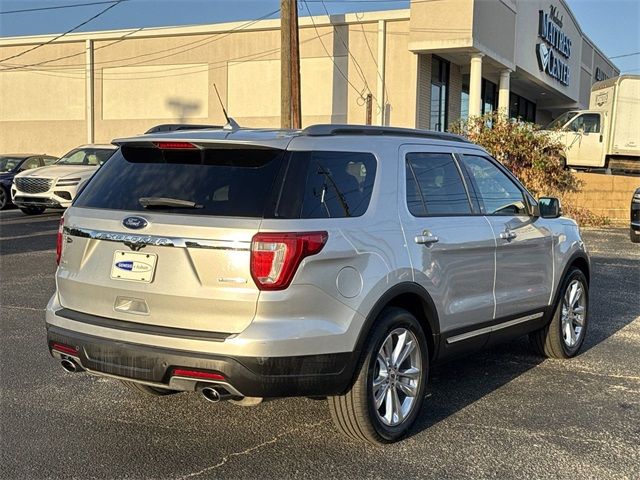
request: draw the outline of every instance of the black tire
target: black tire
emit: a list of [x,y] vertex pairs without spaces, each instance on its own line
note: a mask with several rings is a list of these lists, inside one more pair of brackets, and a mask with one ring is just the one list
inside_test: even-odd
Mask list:
[[[589,306],[588,300],[589,296],[588,287],[588,283],[583,272],[577,268],[572,268],[568,272],[561,285],[560,293],[550,322],[544,327],[529,334],[529,339],[532,346],[539,355],[549,358],[562,359],[568,359],[574,357],[579,351],[587,334]],[[562,303],[568,287],[575,279],[581,283],[586,304],[585,311],[583,317],[583,325],[575,345],[569,347],[564,340],[562,322]]]
[[122,380],[120,382],[131,390],[139,393],[151,396],[162,396],[174,394],[179,392],[178,391],[154,387],[130,381]]
[[[393,307],[385,309],[378,318],[364,347],[357,366],[355,380],[350,390],[342,395],[328,397],[329,410],[337,429],[350,438],[376,444],[396,442],[406,434],[419,414],[423,402],[428,375],[429,359],[428,346],[423,329],[415,317],[405,310]],[[388,335],[399,327],[408,330],[415,336],[420,354],[421,371],[412,407],[402,422],[395,426],[385,425],[379,417],[374,404],[373,389],[373,382],[378,362],[378,353]]]
[[20,207],[20,209],[24,214],[29,215],[36,215],[41,214],[47,209],[44,207]]
[[630,241],[633,243],[640,243],[640,234],[636,233],[634,229],[632,228],[630,228]]
[[11,203],[10,199],[10,195],[9,193],[4,187],[0,186],[0,210],[3,210],[8,207]]

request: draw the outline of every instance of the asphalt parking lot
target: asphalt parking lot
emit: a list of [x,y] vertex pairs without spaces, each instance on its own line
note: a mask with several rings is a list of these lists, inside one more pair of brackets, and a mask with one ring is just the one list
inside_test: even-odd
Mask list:
[[49,355],[45,344],[44,307],[54,289],[55,243],[59,214],[51,213],[28,218],[16,210],[0,212],[0,455],[0,476],[5,479],[74,478],[365,478],[640,478],[640,245],[630,244],[627,229],[587,230],[584,234],[593,259],[591,295],[590,328],[581,356],[567,362],[540,359],[532,354],[524,338],[433,369],[427,401],[416,426],[407,440],[381,449],[350,442],[334,431],[325,401],[301,398],[271,401],[254,408],[208,403],[195,393],[156,398],[139,397],[115,381],[65,372]]

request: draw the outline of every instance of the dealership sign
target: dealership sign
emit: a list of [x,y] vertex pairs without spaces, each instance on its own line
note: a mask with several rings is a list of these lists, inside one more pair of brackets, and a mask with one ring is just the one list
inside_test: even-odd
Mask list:
[[539,21],[538,36],[545,42],[537,43],[536,50],[538,63],[540,70],[545,72],[550,76],[564,85],[568,85],[570,77],[570,68],[567,62],[571,55],[572,40],[563,32],[563,19],[559,14],[557,8],[551,5],[548,12],[541,10],[539,12]]

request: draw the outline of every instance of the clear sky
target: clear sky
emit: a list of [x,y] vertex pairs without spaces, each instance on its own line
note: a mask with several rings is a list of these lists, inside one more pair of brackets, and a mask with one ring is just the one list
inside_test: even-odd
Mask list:
[[[125,0],[96,19],[91,21],[77,31],[84,31],[139,27],[181,25],[255,19],[279,8],[279,0]],[[640,52],[640,0],[566,0],[586,34],[610,57]],[[65,32],[110,6],[106,3],[99,5],[90,5],[71,8],[9,14],[0,14],[0,36],[28,35]],[[323,0],[331,14],[359,11],[406,8],[409,2],[405,0],[384,1],[380,0]],[[94,2],[100,0],[0,0],[0,13],[15,10]],[[640,73],[640,54],[613,59],[623,73]],[[318,0],[306,0],[313,14],[324,14],[323,3]],[[299,15],[305,15],[309,12],[302,9]]]

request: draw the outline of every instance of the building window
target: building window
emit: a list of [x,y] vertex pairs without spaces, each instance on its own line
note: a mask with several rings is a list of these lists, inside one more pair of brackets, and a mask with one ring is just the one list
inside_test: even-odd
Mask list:
[[536,104],[533,102],[523,97],[512,92],[510,92],[510,105],[509,114],[510,118],[517,119],[522,121],[534,123],[536,115]]
[[446,61],[434,55],[432,56],[431,75],[431,90],[430,129],[437,131],[446,131],[448,124],[448,114],[449,74],[449,62]]
[[481,113],[484,114],[492,112],[496,109],[497,101],[497,88],[496,84],[486,79],[482,79],[482,91],[481,89],[482,106]]
[[[481,88],[481,114],[489,113],[496,109],[497,105],[497,85],[489,80],[482,79]],[[469,116],[469,107],[470,75],[462,75],[462,82],[461,105],[461,120],[467,120]]]
[[469,93],[470,75],[466,74],[462,76],[461,101],[461,109],[460,116],[461,120],[466,121],[469,116]]

